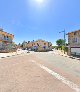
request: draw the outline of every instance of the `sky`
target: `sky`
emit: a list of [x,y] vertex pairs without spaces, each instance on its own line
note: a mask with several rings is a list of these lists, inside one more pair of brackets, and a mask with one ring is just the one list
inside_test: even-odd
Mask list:
[[[14,34],[14,42],[18,44],[19,43],[23,42],[24,40],[26,41],[30,41],[34,40],[41,39],[52,42],[54,46],[56,44],[56,40],[59,39],[63,39],[64,37],[63,33],[59,33],[59,32],[64,30],[65,28],[66,33],[80,29],[80,0],[0,0],[0,27],[4,29],[6,32]],[[67,40],[67,35],[66,38]]]

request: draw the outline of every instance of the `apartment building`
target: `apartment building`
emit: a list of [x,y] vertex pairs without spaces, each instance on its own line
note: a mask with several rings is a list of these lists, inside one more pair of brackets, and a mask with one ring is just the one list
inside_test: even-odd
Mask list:
[[41,39],[27,43],[27,48],[31,48],[33,50],[37,50],[35,49],[42,50],[52,50],[52,43]]
[[68,39],[69,49],[68,54],[71,55],[71,54],[74,55],[80,55],[80,30],[76,30],[76,31],[68,33],[67,36],[68,34]]
[[11,45],[9,44],[13,44],[12,43],[14,36],[13,34],[8,33],[4,31],[2,31],[4,30],[0,28],[0,50],[3,49],[8,48],[6,47]]

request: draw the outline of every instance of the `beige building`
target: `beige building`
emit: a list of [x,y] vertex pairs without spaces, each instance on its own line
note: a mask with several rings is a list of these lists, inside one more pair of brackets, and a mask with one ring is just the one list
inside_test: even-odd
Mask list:
[[76,30],[76,31],[68,33],[68,39],[69,49],[69,53],[67,54],[72,55],[70,54],[80,55],[80,30]]
[[4,49],[5,48],[9,45],[10,47],[10,43],[11,45],[14,37],[14,35],[13,34],[9,34],[9,33],[3,31],[3,29],[0,29],[0,49]]
[[40,40],[34,41],[27,43],[27,48],[30,48],[34,50],[36,49],[40,50],[38,49],[43,50],[52,50],[52,43],[44,40],[38,39]]

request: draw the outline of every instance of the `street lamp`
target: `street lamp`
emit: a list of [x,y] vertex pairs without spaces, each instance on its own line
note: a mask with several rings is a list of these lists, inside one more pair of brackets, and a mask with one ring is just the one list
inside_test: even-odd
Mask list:
[[58,32],[61,33],[63,32],[64,34],[64,55],[65,53],[65,49],[66,45],[65,41],[66,43],[65,34],[66,36],[65,32],[65,28],[64,31]]

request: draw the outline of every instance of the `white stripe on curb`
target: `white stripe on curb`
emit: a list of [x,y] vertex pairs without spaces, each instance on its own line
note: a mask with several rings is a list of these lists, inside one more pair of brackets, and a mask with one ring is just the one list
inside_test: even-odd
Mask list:
[[28,54],[16,54],[18,55],[13,55],[4,57],[0,57],[0,59],[7,58],[17,57],[26,55],[30,55]]
[[76,91],[74,92],[80,92],[80,90],[79,86],[72,82],[68,80],[64,77],[55,72],[44,66],[40,64],[33,60],[30,61],[34,63],[37,65],[41,68],[48,72],[50,74],[55,77],[62,82],[67,85],[72,89]]

